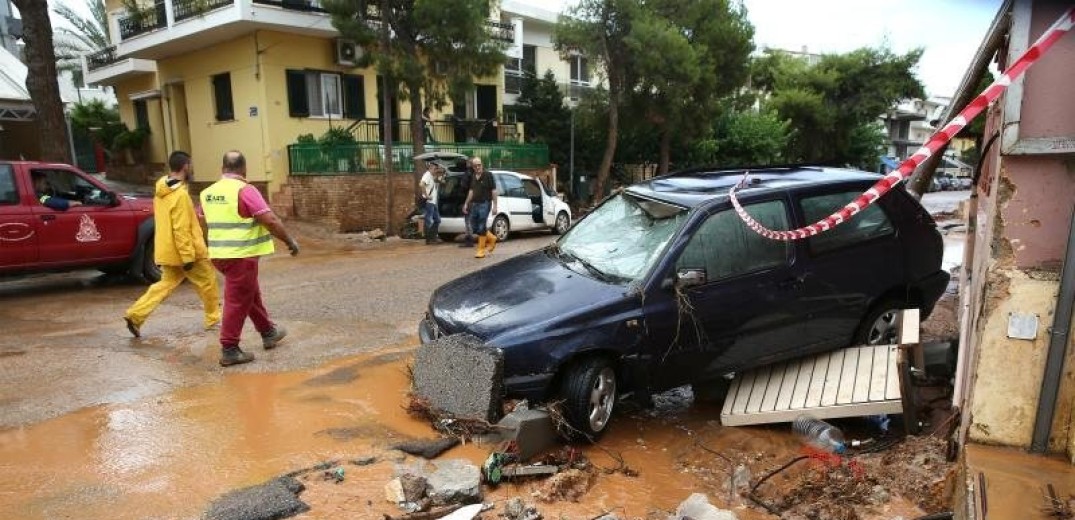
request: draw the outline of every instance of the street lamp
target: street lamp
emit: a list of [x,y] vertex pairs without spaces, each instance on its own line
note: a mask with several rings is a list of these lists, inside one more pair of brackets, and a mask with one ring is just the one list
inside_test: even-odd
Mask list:
[[572,199],[576,199],[575,188],[574,166],[575,144],[575,113],[578,103],[577,98],[569,98],[568,106],[570,113],[570,141],[569,164],[569,191],[572,195]]

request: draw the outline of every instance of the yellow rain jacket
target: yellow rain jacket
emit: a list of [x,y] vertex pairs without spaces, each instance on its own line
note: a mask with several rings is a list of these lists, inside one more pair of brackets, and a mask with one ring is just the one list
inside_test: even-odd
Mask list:
[[155,263],[164,266],[181,266],[196,260],[209,258],[203,232],[198,220],[186,183],[181,182],[169,187],[167,174],[157,181],[154,197],[155,233]]

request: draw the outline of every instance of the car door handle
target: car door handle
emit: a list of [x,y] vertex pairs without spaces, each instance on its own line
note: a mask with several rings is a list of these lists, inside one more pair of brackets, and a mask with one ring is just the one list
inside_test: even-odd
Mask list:
[[787,279],[782,281],[777,284],[778,288],[788,290],[802,290],[804,287],[804,277],[794,277],[796,278]]
[[44,221],[51,221],[55,220],[56,216],[51,214],[42,214],[44,215],[40,215],[41,220]]

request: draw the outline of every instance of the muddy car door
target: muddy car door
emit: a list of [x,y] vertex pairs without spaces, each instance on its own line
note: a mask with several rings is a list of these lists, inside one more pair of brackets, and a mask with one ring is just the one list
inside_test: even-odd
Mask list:
[[[672,336],[657,359],[662,365],[659,371],[666,382],[686,374],[693,380],[713,378],[729,372],[766,363],[779,355],[783,344],[794,343],[803,328],[800,321],[804,308],[800,298],[800,288],[793,270],[794,250],[788,243],[765,239],[747,228],[731,208],[716,211],[697,227],[676,259],[671,273],[675,280],[671,289],[676,315],[663,318],[674,323]],[[745,205],[751,216],[771,228],[787,229],[789,218],[787,202],[782,198]]]
[[[30,201],[22,199],[13,165],[0,163],[0,267],[11,268],[34,264],[38,258],[38,241],[29,207]],[[27,186],[23,189],[27,192],[32,191],[32,187]]]

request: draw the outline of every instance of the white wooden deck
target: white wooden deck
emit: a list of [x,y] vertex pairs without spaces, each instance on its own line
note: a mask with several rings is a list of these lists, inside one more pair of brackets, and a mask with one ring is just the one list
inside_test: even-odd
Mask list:
[[818,418],[832,418],[902,413],[902,405],[897,367],[898,347],[893,345],[853,347],[799,360],[764,367],[745,373],[733,380],[725,401],[721,416],[722,425],[733,426],[793,421],[798,415],[806,413]]

